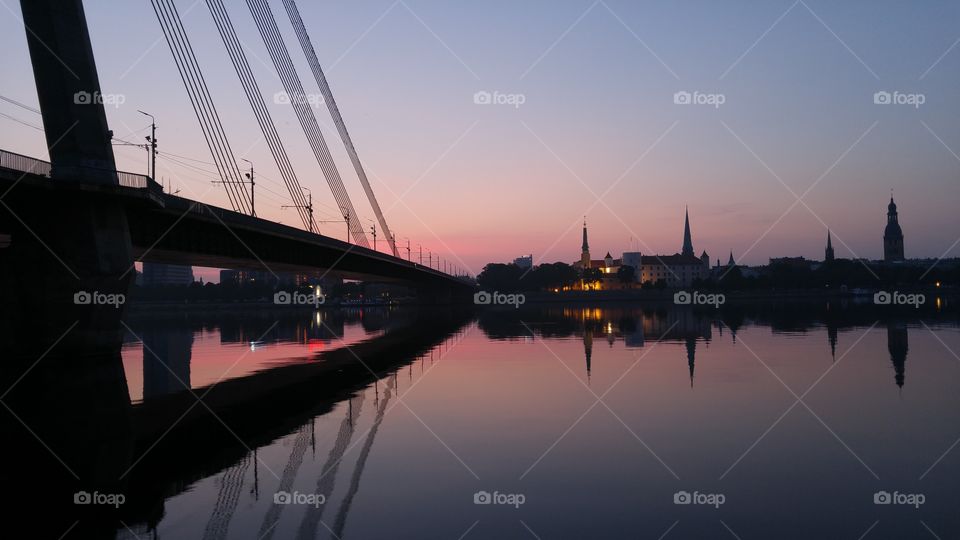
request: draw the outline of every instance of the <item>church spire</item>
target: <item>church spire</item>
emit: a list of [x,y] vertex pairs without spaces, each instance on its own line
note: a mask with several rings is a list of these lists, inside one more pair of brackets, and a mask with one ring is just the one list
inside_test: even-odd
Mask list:
[[584,216],[583,226],[582,239],[582,249],[581,247],[582,252],[589,252],[588,240],[587,235],[587,229],[586,220]]
[[833,261],[835,257],[834,250],[832,246],[832,242],[831,235],[829,227],[828,230],[827,242],[825,250],[825,262]]
[[689,221],[688,208],[685,207],[685,219],[684,234],[683,245],[681,253],[683,255],[694,256],[694,248],[693,250]]
[[582,236],[582,243],[580,265],[581,270],[588,270],[591,266],[591,258],[589,250],[587,232],[586,220],[584,216]]
[[884,233],[883,241],[884,253],[884,261],[890,262],[904,260],[904,240],[903,233],[898,221],[898,215],[897,206],[891,194],[890,204],[888,204],[887,223]]

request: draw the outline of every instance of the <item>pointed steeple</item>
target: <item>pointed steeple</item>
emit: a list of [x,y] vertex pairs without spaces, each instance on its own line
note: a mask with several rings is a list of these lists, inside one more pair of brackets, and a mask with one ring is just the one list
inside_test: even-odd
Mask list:
[[834,250],[832,246],[832,242],[831,235],[829,228],[828,229],[827,243],[825,250],[825,262],[833,261],[835,257]]
[[884,233],[883,241],[884,251],[884,260],[888,262],[904,260],[904,238],[903,233],[898,221],[898,215],[897,206],[891,194],[890,202],[888,205],[887,224]]
[[581,247],[582,252],[589,252],[588,240],[587,233],[587,227],[585,217],[583,223],[582,242],[582,249]]
[[694,256],[694,250],[692,245],[692,241],[689,220],[688,209],[689,208],[685,207],[685,219],[684,234],[683,245],[681,253],[683,255]]
[[727,265],[732,267],[736,265],[736,263],[731,250],[729,256],[728,262]]
[[582,270],[588,270],[591,266],[591,258],[589,250],[588,241],[586,220],[584,215],[582,238],[582,246],[580,262],[580,266]]

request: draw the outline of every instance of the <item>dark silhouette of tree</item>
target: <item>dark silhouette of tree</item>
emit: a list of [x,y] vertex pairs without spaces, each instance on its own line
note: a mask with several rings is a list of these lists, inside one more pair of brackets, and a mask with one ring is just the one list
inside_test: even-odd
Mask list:
[[520,279],[526,271],[514,264],[488,263],[477,277],[478,283],[483,290],[492,291],[510,292],[520,290]]

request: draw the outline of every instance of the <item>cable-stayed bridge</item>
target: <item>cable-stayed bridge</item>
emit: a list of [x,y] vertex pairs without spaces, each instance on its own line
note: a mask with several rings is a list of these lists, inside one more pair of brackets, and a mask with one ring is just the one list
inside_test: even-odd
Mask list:
[[[59,336],[66,322],[79,320],[77,334],[101,343],[113,343],[112,333],[119,315],[99,306],[76,306],[73,299],[78,290],[122,295],[128,288],[135,260],[227,268],[252,268],[275,272],[297,270],[322,271],[344,278],[408,283],[427,301],[448,301],[468,295],[471,284],[436,264],[423,264],[401,257],[326,80],[294,0],[281,0],[301,47],[391,253],[373,250],[331,155],[267,0],[245,1],[319,167],[349,230],[348,242],[317,234],[311,199],[307,199],[222,0],[204,0],[251,109],[303,225],[303,230],[256,217],[253,190],[248,188],[200,66],[173,0],[150,0],[160,26],[231,208],[220,208],[164,192],[154,178],[117,171],[104,106],[96,97],[102,94],[81,0],[22,0],[21,7],[50,161],[0,151],[0,250],[7,274],[5,299],[22,308],[24,320],[36,324],[39,331]],[[36,287],[27,292],[14,284],[31,283]]]

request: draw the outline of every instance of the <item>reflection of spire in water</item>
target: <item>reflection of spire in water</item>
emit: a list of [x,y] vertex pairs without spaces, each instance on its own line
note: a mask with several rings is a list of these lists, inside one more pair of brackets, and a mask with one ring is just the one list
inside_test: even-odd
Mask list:
[[[277,491],[290,491],[309,442],[309,431],[304,424],[295,438],[288,462],[282,474],[280,484]],[[264,517],[257,537],[262,540],[271,538],[280,517],[280,513],[286,505],[278,504],[272,504]]]
[[906,325],[902,323],[888,323],[887,328],[887,335],[888,349],[895,372],[895,380],[898,387],[903,388],[905,381],[905,363],[908,351],[908,331]]
[[351,479],[350,485],[338,512],[333,529],[335,538],[343,538],[343,530],[353,500],[359,488],[360,480],[369,454],[373,444],[374,438],[383,419],[386,408],[391,396],[391,391],[396,380],[396,374],[388,382],[384,399],[378,406],[374,423],[367,435]]
[[831,353],[831,358],[835,361],[837,356],[835,355],[838,336],[836,327],[829,325],[827,327],[827,333],[828,341]]
[[691,388],[693,388],[694,373],[695,367],[696,337],[688,337],[686,340],[686,351],[687,355]]
[[[359,392],[357,408],[350,407],[346,418],[342,421],[334,444],[317,480],[317,487],[314,493],[322,494],[328,501],[333,491],[336,477],[336,472],[350,443],[354,429],[354,424],[360,413],[365,392]],[[298,538],[305,539],[316,539],[317,526],[322,516],[326,505],[318,505],[320,507],[308,506],[305,513],[299,529]]]
[[592,344],[593,346],[593,332],[591,328],[588,327],[584,329],[583,339],[585,354],[587,378],[589,384],[591,372]]
[[251,461],[249,452],[240,462],[225,471],[220,478],[221,485],[216,502],[210,516],[203,536],[204,540],[222,539],[227,537],[228,528],[239,499],[244,478]]

